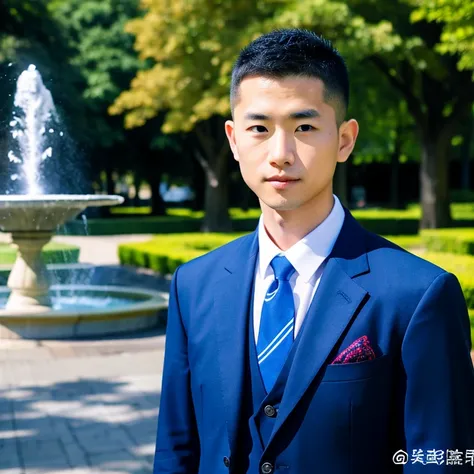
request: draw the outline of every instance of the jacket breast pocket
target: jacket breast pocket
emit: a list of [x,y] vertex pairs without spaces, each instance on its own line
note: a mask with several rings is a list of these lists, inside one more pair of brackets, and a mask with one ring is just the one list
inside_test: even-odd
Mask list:
[[393,357],[389,355],[383,355],[371,360],[352,363],[327,365],[321,382],[335,382],[354,381],[366,379],[382,375],[388,371]]

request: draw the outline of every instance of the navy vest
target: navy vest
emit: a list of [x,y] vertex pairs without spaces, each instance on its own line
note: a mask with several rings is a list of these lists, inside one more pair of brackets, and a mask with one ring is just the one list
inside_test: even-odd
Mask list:
[[305,323],[303,323],[274,386],[268,395],[262,380],[259,368],[256,349],[256,343],[254,335],[253,312],[254,289],[253,288],[248,316],[248,327],[246,373],[250,376],[245,379],[242,401],[241,423],[239,427],[237,452],[233,458],[235,470],[232,472],[239,473],[256,474],[260,472],[260,463],[263,452],[269,440],[273,430],[281,401],[297,347]]

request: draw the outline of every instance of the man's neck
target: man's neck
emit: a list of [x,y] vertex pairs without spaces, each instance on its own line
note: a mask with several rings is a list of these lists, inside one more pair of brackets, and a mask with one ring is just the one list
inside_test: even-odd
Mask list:
[[332,192],[328,198],[324,197],[317,205],[313,204],[307,208],[303,208],[287,211],[276,211],[261,203],[264,227],[269,237],[277,247],[284,251],[290,248],[318,226],[328,217],[332,210],[335,203]]

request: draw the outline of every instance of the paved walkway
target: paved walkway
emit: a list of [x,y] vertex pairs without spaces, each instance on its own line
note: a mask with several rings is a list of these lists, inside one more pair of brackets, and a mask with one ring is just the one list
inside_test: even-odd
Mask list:
[[[160,329],[133,334],[126,337],[56,341],[0,341],[0,474],[58,474],[62,473],[89,474],[143,474],[152,472],[164,350],[164,330]],[[147,240],[151,236],[133,235],[112,237],[55,237],[55,240],[76,244],[81,247],[80,262],[97,264],[93,271],[86,270],[77,275],[78,280],[93,284],[126,285],[169,291],[169,278],[160,278],[147,271],[117,266],[117,245],[124,241]]]
[[[154,236],[151,234],[130,234],[126,235],[98,236],[77,236],[55,235],[52,240],[59,243],[66,243],[78,246],[80,248],[79,263],[92,263],[98,265],[118,264],[119,262],[117,249],[119,244],[130,242],[141,242],[149,240]],[[7,243],[11,242],[10,234],[6,233],[0,232],[0,242]]]
[[55,474],[64,473],[89,474],[103,473],[116,474],[140,474],[151,473],[153,460],[163,360],[164,331],[156,330],[125,339],[38,342],[28,341],[12,341],[2,345],[0,351],[0,474]]
[[56,242],[61,242],[71,244],[80,247],[79,262],[83,263],[106,264],[118,264],[119,262],[117,249],[119,244],[129,242],[141,242],[149,240],[154,236],[147,234],[128,234],[130,235],[98,236],[63,236],[57,235],[52,239]]

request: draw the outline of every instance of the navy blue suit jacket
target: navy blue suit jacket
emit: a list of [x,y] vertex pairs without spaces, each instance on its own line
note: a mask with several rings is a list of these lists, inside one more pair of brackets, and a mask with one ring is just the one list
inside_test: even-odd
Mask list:
[[[261,459],[271,462],[278,472],[292,473],[357,474],[474,472],[474,468],[466,462],[466,452],[474,447],[474,370],[470,355],[471,345],[468,314],[461,288],[456,276],[363,229],[345,207],[345,220],[307,314],[304,327],[271,436]],[[256,231],[179,267],[173,276],[170,294],[163,378],[153,474],[178,473],[215,474],[233,472],[233,455],[237,450],[239,418],[244,378],[246,331],[258,246]],[[377,356],[374,360],[331,366],[331,361],[354,341],[367,335]],[[393,464],[392,457],[400,449],[408,453],[406,464]],[[462,465],[451,465],[452,455],[446,450],[458,450]],[[223,464],[224,457],[230,458],[230,468]]]

